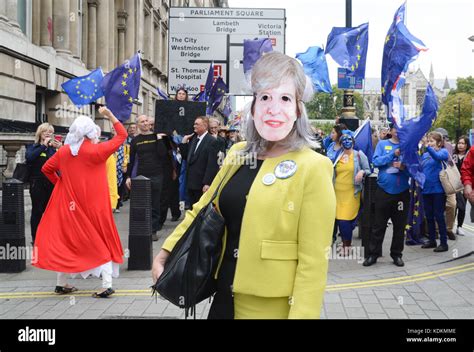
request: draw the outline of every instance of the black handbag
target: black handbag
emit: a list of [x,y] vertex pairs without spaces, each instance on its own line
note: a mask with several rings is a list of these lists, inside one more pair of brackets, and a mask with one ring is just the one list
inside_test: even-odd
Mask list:
[[12,178],[20,181],[24,183],[28,183],[30,179],[31,171],[31,166],[26,163],[17,163],[15,170],[14,170]]
[[222,251],[222,240],[225,228],[225,220],[218,212],[213,203],[223,182],[221,182],[210,201],[198,214],[184,234],[176,244],[166,262],[164,267],[164,271],[152,287],[154,294],[158,293],[173,304],[185,309],[186,319],[190,311],[195,317],[195,305],[212,296],[216,291],[216,281],[215,276]]

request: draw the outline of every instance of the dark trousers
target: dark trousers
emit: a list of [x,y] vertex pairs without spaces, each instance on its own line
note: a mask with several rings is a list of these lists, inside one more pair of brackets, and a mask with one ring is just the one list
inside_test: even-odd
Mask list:
[[48,181],[44,180],[31,180],[30,193],[32,204],[32,209],[30,222],[31,224],[31,233],[33,241],[35,241],[37,229],[50,198],[54,187],[55,186]]
[[163,184],[163,174],[155,176],[149,177],[151,181],[152,201],[152,233],[157,232],[159,227],[160,215],[161,195]]
[[171,175],[166,175],[163,182],[162,197],[160,211],[160,225],[164,224],[166,220],[168,212],[168,208],[170,208],[172,216],[178,218],[181,214],[179,204],[179,179],[173,180]]
[[123,206],[123,202],[125,199],[128,193],[128,190],[126,186],[126,179],[124,178],[121,185],[118,186],[118,193],[120,198],[119,198],[116,209],[117,208],[118,209]]
[[338,228],[341,235],[342,240],[348,241],[352,241],[353,231],[355,227],[357,224],[357,218],[353,219],[355,220],[336,220],[336,223],[335,228],[337,227]]
[[447,245],[447,228],[444,214],[446,206],[446,195],[443,193],[439,193],[435,194],[423,194],[423,198],[425,214],[427,221],[428,226],[429,238],[431,242],[436,242],[436,233],[435,220],[438,225],[438,228],[440,236],[440,241],[442,245]]
[[368,256],[382,256],[382,246],[387,226],[388,220],[391,219],[393,224],[393,235],[390,252],[391,257],[402,257],[402,254],[404,246],[404,231],[407,223],[407,219],[410,196],[408,190],[399,194],[394,195],[387,193],[382,189],[379,186],[376,191],[375,200],[375,220],[368,246]]
[[189,189],[187,190],[189,198],[189,199],[191,206],[198,202],[202,195],[202,189],[200,190],[195,190]]
[[458,225],[457,226],[461,228],[464,222],[466,210],[466,204],[467,200],[468,199],[464,198],[463,192],[458,192],[456,195],[457,218]]

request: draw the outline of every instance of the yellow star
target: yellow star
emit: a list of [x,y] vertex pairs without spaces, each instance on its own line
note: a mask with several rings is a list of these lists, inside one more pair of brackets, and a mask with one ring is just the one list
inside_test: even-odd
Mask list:
[[87,80],[90,81],[90,77],[88,77]]
[[356,66],[357,69],[358,67],[358,63],[357,61],[355,66]]
[[78,85],[77,84],[76,89],[79,89],[81,87]]
[[356,47],[357,47],[357,50],[360,50],[360,45],[358,43]]
[[79,91],[77,91],[78,96],[80,94],[82,93]]
[[95,85],[96,89],[98,86],[96,83]]
[[354,65],[351,66],[351,67],[352,72],[353,71],[355,70]]
[[132,97],[129,97],[128,101],[131,103],[133,103],[133,101]]
[[127,71],[131,74],[133,73],[133,70],[131,68]]
[[125,74],[123,74],[123,78],[126,79],[128,78],[128,76],[125,72]]
[[390,35],[387,35],[385,43],[387,43],[390,39]]
[[123,93],[125,96],[128,95],[128,90],[124,90]]
[[385,90],[383,86],[381,89],[382,94],[386,93],[385,92]]
[[84,95],[80,95],[81,98],[84,98]]
[[93,79],[90,81],[93,83],[95,83],[95,80]]
[[412,226],[411,226],[407,224],[406,226],[406,230],[410,230]]
[[419,214],[419,212],[418,211],[414,211],[414,216],[418,216]]
[[123,87],[127,86],[127,83],[125,81],[121,81],[123,82],[121,83]]
[[362,59],[361,58],[361,55],[359,53],[357,56],[358,60]]
[[137,68],[135,66],[134,71],[135,72],[137,72]]

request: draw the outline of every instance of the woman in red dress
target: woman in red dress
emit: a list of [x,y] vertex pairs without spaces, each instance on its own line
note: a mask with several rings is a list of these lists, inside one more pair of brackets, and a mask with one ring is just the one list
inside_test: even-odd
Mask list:
[[42,171],[55,186],[52,195],[37,231],[36,243],[38,255],[33,265],[39,268],[58,272],[58,279],[55,292],[61,294],[75,292],[76,288],[67,284],[68,275],[80,274],[84,279],[90,275],[102,277],[102,290],[95,293],[93,297],[107,297],[114,293],[112,286],[112,277],[117,277],[119,266],[123,261],[123,251],[112,213],[106,171],[106,161],[125,141],[128,133],[107,107],[99,108],[99,113],[112,122],[117,134],[112,140],[99,144],[100,129],[89,117],[83,116],[78,117],[71,126],[64,146],[43,166]]

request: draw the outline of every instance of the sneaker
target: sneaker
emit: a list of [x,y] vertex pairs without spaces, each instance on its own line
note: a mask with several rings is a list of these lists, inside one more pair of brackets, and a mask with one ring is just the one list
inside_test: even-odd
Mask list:
[[116,213],[120,213],[120,210],[118,209],[114,209],[114,211],[112,212]]
[[466,235],[462,227],[457,227],[457,229],[456,234],[460,236],[464,236]]

